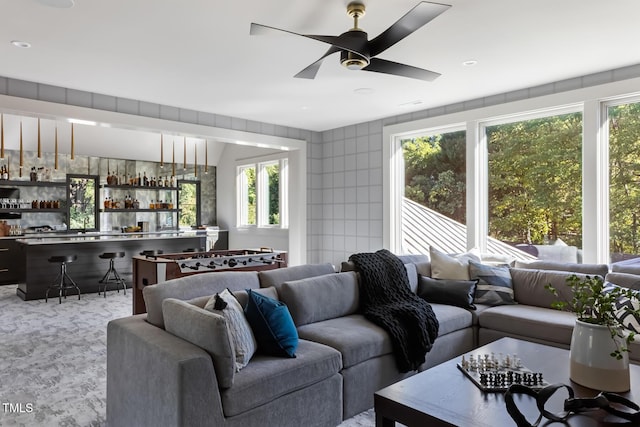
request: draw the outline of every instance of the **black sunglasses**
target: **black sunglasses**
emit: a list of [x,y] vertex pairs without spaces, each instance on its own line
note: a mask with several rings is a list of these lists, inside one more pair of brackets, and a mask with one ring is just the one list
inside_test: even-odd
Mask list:
[[[538,426],[543,417],[551,421],[564,423],[571,415],[594,410],[603,410],[622,419],[630,421],[635,425],[640,425],[640,406],[628,399],[614,393],[603,392],[592,398],[576,398],[574,391],[570,386],[563,384],[553,384],[538,390],[519,384],[512,384],[504,395],[507,411],[516,423],[517,427],[533,427]],[[514,395],[525,395],[534,398],[540,414],[533,424],[529,422],[515,404]],[[565,389],[569,396],[564,403],[564,411],[560,413],[554,413],[547,410],[546,405],[551,396],[560,389]]]

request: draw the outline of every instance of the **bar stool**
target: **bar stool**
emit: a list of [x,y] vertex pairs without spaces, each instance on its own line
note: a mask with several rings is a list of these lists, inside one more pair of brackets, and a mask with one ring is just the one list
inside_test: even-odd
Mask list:
[[48,302],[48,295],[50,290],[54,289],[58,290],[59,302],[60,304],[62,301],[62,295],[66,300],[68,289],[75,289],[78,293],[78,299],[80,299],[80,289],[67,273],[67,264],[77,260],[77,255],[63,255],[59,256],[51,256],[47,262],[60,264],[60,272],[52,284],[47,288],[45,296],[45,302]]
[[[123,287],[124,295],[126,295],[126,284],[124,280],[120,277],[114,266],[114,260],[117,258],[122,258],[125,256],[125,252],[106,252],[99,255],[99,258],[104,259],[109,259],[109,268],[103,278],[98,282],[104,284],[104,288],[103,292],[105,299],[107,288],[109,283],[116,283],[116,289],[119,294],[119,287],[122,286]],[[98,286],[98,295],[100,295],[100,286]]]

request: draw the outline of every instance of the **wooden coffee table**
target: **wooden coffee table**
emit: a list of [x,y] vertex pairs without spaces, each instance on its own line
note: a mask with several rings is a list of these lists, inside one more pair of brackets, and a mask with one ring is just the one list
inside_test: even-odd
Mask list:
[[[462,358],[458,357],[394,384],[375,393],[374,400],[376,419],[376,427],[393,427],[397,421],[409,427],[456,426],[490,427],[515,426],[514,422],[507,412],[503,393],[489,393],[481,391],[456,365]],[[536,372],[542,372],[546,381],[571,385],[577,397],[594,397],[598,391],[579,386],[569,380],[569,351],[558,348],[510,338],[503,338],[467,353],[477,355],[487,353],[517,354],[527,368]],[[597,411],[589,414],[571,416],[568,421],[569,426],[615,426],[625,425],[621,419],[607,414],[603,411]],[[640,366],[631,364],[631,392],[621,394],[640,405]],[[539,413],[533,402],[529,399],[517,400],[519,408],[528,420],[535,421]]]

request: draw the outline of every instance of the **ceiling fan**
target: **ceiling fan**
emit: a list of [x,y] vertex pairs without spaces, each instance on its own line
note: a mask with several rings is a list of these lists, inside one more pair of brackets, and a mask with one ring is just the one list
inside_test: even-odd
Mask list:
[[314,79],[323,60],[334,53],[339,52],[341,64],[350,70],[363,70],[407,77],[427,81],[432,81],[441,75],[439,73],[383,59],[376,57],[381,53],[423,26],[451,7],[450,5],[422,1],[392,25],[372,40],[368,40],[367,33],[358,27],[358,20],[365,15],[365,5],[359,1],[355,1],[348,4],[346,13],[355,20],[353,28],[338,36],[311,35],[303,34],[251,22],[250,35],[258,35],[267,33],[271,31],[280,31],[316,40],[331,45],[324,55],[294,76],[298,78]]

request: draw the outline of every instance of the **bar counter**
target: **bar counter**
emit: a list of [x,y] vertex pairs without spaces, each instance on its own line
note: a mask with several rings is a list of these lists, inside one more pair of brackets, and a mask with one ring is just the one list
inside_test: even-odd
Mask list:
[[[77,260],[67,265],[67,272],[80,288],[83,295],[98,292],[99,281],[109,269],[109,260],[98,258],[103,252],[125,252],[125,256],[114,260],[116,269],[130,288],[132,283],[132,257],[146,250],[160,250],[166,253],[175,253],[187,250],[198,250],[206,246],[206,235],[196,231],[167,231],[163,232],[139,233],[111,233],[97,232],[57,234],[46,233],[4,238],[0,242],[0,248],[13,246],[13,251],[8,248],[6,254],[11,255],[14,272],[18,271],[18,281],[17,295],[24,300],[44,299],[48,286],[54,281],[60,270],[59,264],[47,262],[50,256],[77,255]],[[57,292],[51,292],[50,297],[57,296]]]

